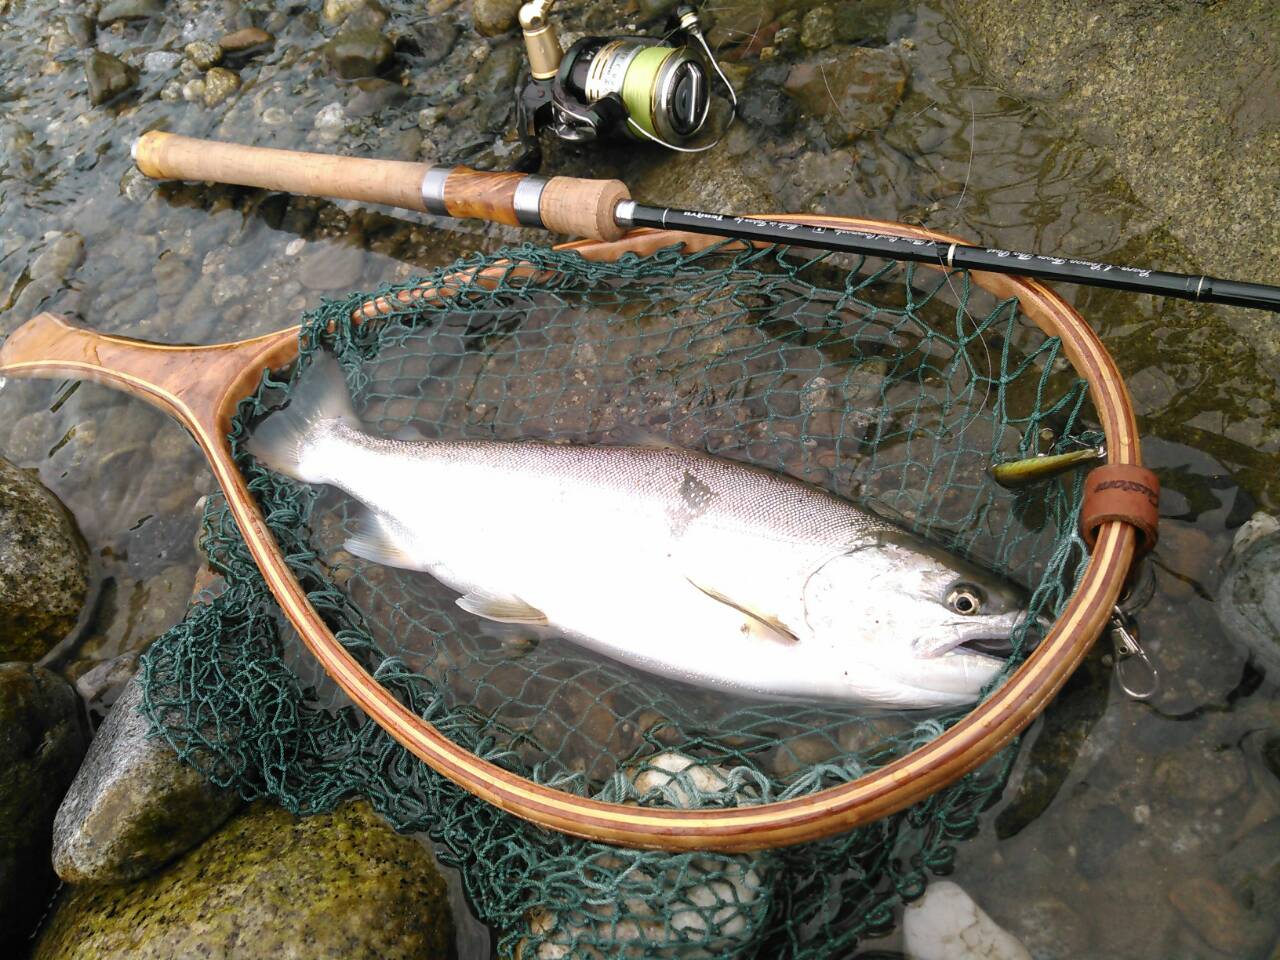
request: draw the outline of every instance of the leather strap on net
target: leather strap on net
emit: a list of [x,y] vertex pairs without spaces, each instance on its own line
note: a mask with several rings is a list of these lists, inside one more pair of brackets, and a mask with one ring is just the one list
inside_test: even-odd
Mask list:
[[1094,547],[1099,527],[1105,522],[1120,521],[1132,525],[1138,533],[1137,555],[1141,556],[1153,549],[1157,541],[1159,482],[1155,474],[1145,468],[1131,465],[1105,465],[1093,469],[1086,478],[1084,498],[1080,518],[1081,533],[1090,550]]

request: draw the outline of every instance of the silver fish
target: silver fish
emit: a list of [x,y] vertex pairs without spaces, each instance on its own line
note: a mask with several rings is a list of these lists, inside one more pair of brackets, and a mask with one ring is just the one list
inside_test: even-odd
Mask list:
[[824,491],[768,471],[684,449],[635,446],[573,446],[530,441],[402,441],[361,431],[339,367],[328,355],[318,355],[287,407],[265,419],[249,439],[249,451],[271,468],[307,483],[336,485],[369,508],[363,528],[344,545],[351,554],[376,562],[429,573],[460,594],[457,606],[487,620],[544,626],[578,644],[641,669],[702,686],[771,699],[844,701],[910,709],[970,704],[1000,670],[1012,633],[1024,615],[1026,597],[1018,587]]

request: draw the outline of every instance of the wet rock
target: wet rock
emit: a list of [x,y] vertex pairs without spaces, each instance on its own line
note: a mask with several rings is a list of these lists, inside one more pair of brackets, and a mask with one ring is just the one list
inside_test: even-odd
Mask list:
[[149,52],[142,58],[142,73],[163,73],[175,68],[183,58],[177,52],[158,50]]
[[647,158],[649,162],[629,173],[626,179],[632,186],[635,197],[661,205],[682,206],[691,209],[760,213],[776,209],[773,196],[761,177],[739,160],[719,149],[696,154],[661,153]]
[[474,91],[480,101],[477,107],[475,120],[480,129],[489,132],[499,132],[503,130],[514,105],[514,92],[519,73],[523,66],[523,52],[518,46],[509,44],[496,49],[477,72]]
[[358,92],[351,99],[347,107],[348,114],[353,117],[371,116],[388,107],[404,103],[411,96],[406,89],[399,84],[379,78],[365,78],[356,82]]
[[71,630],[78,618],[88,590],[88,551],[73,519],[59,500],[29,473],[0,458],[0,660],[37,661]]
[[100,8],[97,17],[97,23],[105,25],[120,21],[128,21],[145,19],[163,14],[164,10],[163,0],[110,0]]
[[55,879],[48,858],[51,827],[58,802],[74,776],[88,738],[79,701],[73,689],[57,675],[28,663],[0,663],[0,952],[23,941],[40,916]]
[[363,268],[364,254],[362,250],[350,246],[325,244],[318,246],[301,257],[298,270],[298,279],[310,290],[326,291],[350,289],[360,277]]
[[372,28],[344,29],[325,45],[324,54],[332,70],[341,78],[350,79],[375,76],[393,55],[394,49],[391,41],[378,30]]
[[1155,768],[1153,783],[1160,795],[1174,801],[1194,806],[1209,807],[1222,802],[1238,792],[1248,782],[1248,772],[1245,760],[1239,751],[1234,749],[1214,750],[1199,744],[1190,744],[1163,758]]
[[957,884],[947,881],[934,881],[928,887],[923,897],[907,906],[903,913],[903,932],[906,955],[913,960],[1031,960],[1031,953],[1010,934],[995,923]]
[[887,125],[903,96],[908,76],[908,67],[896,51],[886,48],[856,47],[834,57],[797,64],[790,72],[784,87],[807,114],[821,120],[828,139],[832,145],[844,144],[868,132],[881,129]]
[[1280,819],[1273,819],[1245,834],[1218,862],[1218,875],[1231,891],[1235,898],[1256,916],[1280,917]]
[[[1276,38],[1280,25],[1275,0],[1241,0],[1231,3],[1160,3],[1153,18],[1136,2],[1103,9],[1088,0],[1032,0],[1018,5],[1016,17],[1002,0],[972,0],[955,6],[952,19],[962,31],[964,47],[982,65],[986,76],[1019,99],[1048,104],[1055,114],[1076,125],[1083,137],[1098,145],[1154,217],[1192,252],[1196,271],[1280,284],[1280,233],[1276,229],[1276,199],[1280,194],[1280,167],[1275,160],[1280,141],[1280,99],[1277,95]],[[1280,350],[1273,325],[1257,313],[1255,347],[1264,351],[1273,370]],[[1166,188],[1171,173],[1179,178],[1178,190]]]
[[94,105],[100,105],[133,88],[137,81],[138,73],[134,67],[109,54],[99,51],[94,51],[85,59],[84,66],[90,102]]
[[452,21],[441,18],[431,18],[414,26],[413,34],[417,52],[420,57],[422,66],[433,66],[446,58],[456,43],[460,31]]
[[738,115],[745,124],[766,134],[779,135],[789,132],[795,125],[797,113],[796,104],[782,89],[787,73],[785,67],[771,65],[756,71],[741,90],[738,106]]
[[242,806],[238,794],[216,787],[195,770],[184,764],[163,740],[150,738],[150,723],[139,711],[143,691],[136,679],[130,682],[107,716],[92,743],[78,774],[57,812],[53,837],[53,864],[59,876],[67,882],[127,882],[146,876],[206,838]]
[[345,131],[347,117],[341,104],[335,102],[326,105],[317,112],[314,122],[314,126],[318,137],[322,142],[335,142]]
[[363,802],[348,802],[331,813],[299,818],[268,804],[257,804],[235,819],[195,850],[156,875],[127,886],[86,885],[72,888],[61,900],[35,946],[35,960],[143,960],[195,956],[213,958],[295,956],[300,952],[315,958],[445,958],[452,932],[445,885],[430,855],[413,839],[399,836]]
[[222,48],[218,43],[206,40],[198,40],[188,44],[184,48],[185,55],[201,70],[208,70],[221,62],[224,52]]
[[34,279],[62,283],[84,262],[85,248],[84,240],[79,233],[69,232],[60,235],[50,243],[32,263],[29,269],[30,276]]
[[820,50],[830,46],[835,41],[835,13],[830,6],[817,6],[807,12],[802,20],[800,30],[800,41],[805,48],[812,50]]
[[274,44],[275,38],[271,33],[256,27],[247,27],[225,35],[219,39],[218,44],[226,54],[238,54],[259,48],[265,48]]
[[676,7],[680,0],[637,0],[637,8],[642,19],[649,20],[664,16],[669,13]]
[[836,6],[834,22],[836,39],[846,42],[867,41],[881,43],[886,42],[892,18],[906,7],[902,0],[862,0],[856,3],[842,3]]
[[472,7],[472,16],[473,24],[477,32],[484,36],[492,37],[506,32],[516,25],[517,16],[522,0],[474,0]]
[[725,0],[712,6],[714,22],[706,34],[712,49],[741,45],[751,46],[755,40],[774,19],[775,4],[769,0]]
[[239,75],[233,71],[220,67],[215,67],[207,72],[204,79],[204,87],[202,96],[204,104],[208,107],[216,106],[225,100],[240,87],[241,83]]
[[1071,960],[1092,955],[1089,925],[1085,919],[1058,897],[1044,896],[1029,901],[1015,900],[1008,928],[1036,960]]
[[382,5],[375,0],[325,0],[322,11],[323,20],[331,24],[341,24],[354,15],[358,15],[362,19],[369,21],[371,14],[374,19],[380,16],[385,21],[386,12]]
[[1224,629],[1232,639],[1252,652],[1270,677],[1280,677],[1280,520],[1259,511],[1238,531],[1225,564],[1215,609]]
[[65,26],[73,41],[80,47],[86,47],[93,43],[96,32],[96,27],[92,17],[84,14],[68,14],[64,19]]
[[1275,936],[1271,923],[1249,914],[1231,895],[1225,887],[1208,878],[1191,878],[1177,883],[1169,890],[1169,898],[1183,919],[1207,945],[1234,957],[1252,957],[1269,945]]
[[74,680],[76,690],[92,713],[105,714],[119,698],[137,670],[139,655],[137,651],[131,651],[114,658],[84,665]]

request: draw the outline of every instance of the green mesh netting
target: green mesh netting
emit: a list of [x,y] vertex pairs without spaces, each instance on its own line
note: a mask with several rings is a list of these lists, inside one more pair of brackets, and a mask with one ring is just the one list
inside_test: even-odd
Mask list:
[[[1087,424],[1086,392],[1053,339],[970,283],[967,275],[772,249],[660,253],[594,264],[573,253],[525,246],[461,262],[415,282],[325,303],[305,317],[299,371],[320,348],[340,358],[366,423],[390,434],[408,427],[426,437],[628,442],[636,432],[789,473],[867,505],[1031,587],[1034,613],[1056,614],[1067,598],[1085,552],[1075,533],[1080,481],[1053,481],[1016,496],[987,479],[991,461],[1097,441]],[[351,705],[319,672],[274,603],[223,503],[215,496],[205,512],[204,546],[226,590],[193,606],[186,620],[155,643],[143,661],[144,711],[180,755],[220,783],[309,814],[354,795],[367,797],[399,830],[429,832],[442,860],[460,869],[473,910],[500,933],[499,954],[532,957],[845,956],[861,937],[891,928],[896,905],[923,892],[929,873],[943,873],[1007,778],[1011,751],[908,811],[830,840],[753,855],[679,854],[625,850],[544,831],[501,812],[430,771]],[[342,494],[295,483],[259,468],[241,450],[253,423],[289,395],[298,371],[284,381],[267,377],[233,422],[232,443],[285,557],[336,635],[380,683],[456,742],[503,767],[560,789],[612,801],[685,806],[752,804],[805,794],[852,779],[931,740],[964,713],[879,713],[850,707],[763,704],[680,687],[569,645],[483,631],[431,577],[358,561],[340,549],[355,523],[355,505]],[[450,296],[419,294],[448,276],[506,262],[505,272],[484,282],[449,280]],[[395,306],[383,319],[355,325],[351,311],[376,294]]]

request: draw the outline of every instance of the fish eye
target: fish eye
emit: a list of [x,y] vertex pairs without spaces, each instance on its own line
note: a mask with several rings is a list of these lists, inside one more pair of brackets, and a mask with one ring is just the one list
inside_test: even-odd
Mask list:
[[959,583],[954,585],[947,597],[946,602],[950,609],[964,616],[971,616],[980,612],[983,601],[982,591],[976,586],[969,583]]

